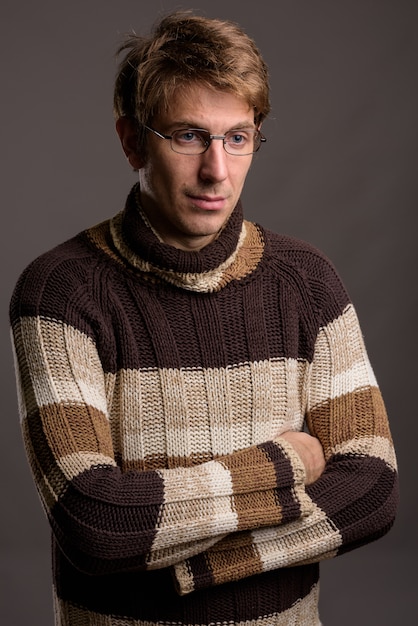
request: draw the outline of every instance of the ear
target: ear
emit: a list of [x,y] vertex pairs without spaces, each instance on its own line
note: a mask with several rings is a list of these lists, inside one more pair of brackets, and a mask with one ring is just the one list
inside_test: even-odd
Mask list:
[[124,152],[130,164],[134,170],[138,170],[144,166],[144,159],[140,156],[138,146],[138,135],[136,122],[132,119],[127,117],[120,117],[116,122],[116,130],[120,140]]

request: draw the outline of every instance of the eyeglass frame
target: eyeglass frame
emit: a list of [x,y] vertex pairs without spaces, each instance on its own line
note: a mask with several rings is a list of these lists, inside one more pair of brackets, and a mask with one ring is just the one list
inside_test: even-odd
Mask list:
[[[187,156],[198,156],[205,153],[209,148],[213,140],[223,140],[223,147],[226,153],[232,156],[249,156],[258,152],[262,143],[266,143],[267,139],[258,129],[250,129],[254,134],[254,139],[258,136],[259,142],[257,149],[250,152],[242,153],[230,153],[226,148],[226,139],[229,133],[238,132],[242,129],[239,129],[228,131],[227,135],[212,135],[208,130],[199,128],[187,128],[175,130],[172,135],[164,134],[145,124],[141,123],[144,128],[152,132],[160,138],[170,140],[170,146],[173,152]],[[200,138],[204,140],[203,146],[204,148],[201,152],[195,153],[190,153],[180,152],[174,149],[172,141],[174,134],[181,131],[185,132],[192,131],[203,133],[207,136],[207,141],[204,136]]]

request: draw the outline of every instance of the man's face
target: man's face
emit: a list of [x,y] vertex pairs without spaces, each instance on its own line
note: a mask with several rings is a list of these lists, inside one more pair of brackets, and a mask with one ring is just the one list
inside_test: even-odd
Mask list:
[[[150,222],[164,242],[184,250],[199,250],[214,239],[228,219],[240,196],[253,155],[240,156],[228,154],[224,149],[222,140],[213,140],[205,153],[193,156],[175,153],[171,148],[169,140],[163,139],[148,130],[146,159],[144,163],[139,163],[139,173],[142,207]],[[254,129],[254,113],[246,101],[228,93],[196,86],[185,95],[179,94],[174,100],[168,111],[155,117],[151,126],[159,132],[170,136],[174,130],[192,128],[207,129],[212,135],[225,135],[229,130]]]

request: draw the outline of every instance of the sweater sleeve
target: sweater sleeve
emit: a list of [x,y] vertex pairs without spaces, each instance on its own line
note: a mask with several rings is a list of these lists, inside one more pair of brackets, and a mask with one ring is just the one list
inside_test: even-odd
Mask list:
[[305,490],[314,507],[309,515],[286,524],[232,534],[207,551],[175,566],[175,574],[179,592],[183,594],[202,587],[238,579],[261,572],[284,567],[305,564],[336,556],[380,537],[390,529],[396,514],[398,495],[396,460],[386,412],[366,351],[354,308],[350,303],[340,316],[320,329],[308,378],[308,402],[306,420],[311,434],[319,438],[326,456],[326,468],[322,476]]
[[42,291],[40,284],[33,285],[29,273],[19,283],[11,303],[12,338],[15,354],[20,410],[25,447],[39,494],[56,540],[67,558],[78,568],[91,574],[100,574],[169,566],[207,548],[229,533],[290,522],[308,514],[312,505],[304,490],[304,469],[289,445],[270,441],[197,466],[143,471],[122,471],[114,451],[112,426],[107,405],[107,379],[104,373],[96,341],[97,324],[88,308],[88,298],[81,289],[64,303],[60,313],[55,315],[48,298],[56,301],[57,297]]

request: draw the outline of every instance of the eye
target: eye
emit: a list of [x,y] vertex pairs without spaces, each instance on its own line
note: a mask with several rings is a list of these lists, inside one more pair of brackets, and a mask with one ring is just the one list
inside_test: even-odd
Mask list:
[[187,129],[185,130],[181,130],[173,132],[173,136],[177,142],[185,144],[195,143],[201,144],[201,143],[205,144],[205,140],[201,134],[195,130],[191,129]]
[[177,136],[178,139],[185,142],[189,142],[196,141],[197,137],[196,134],[190,131],[186,131],[188,132],[179,133]]
[[226,134],[226,142],[232,147],[237,148],[246,147],[249,143],[252,135],[247,131],[232,131]]
[[230,141],[236,144],[238,144],[242,143],[246,141],[246,137],[244,135],[240,134],[234,134],[230,139]]

